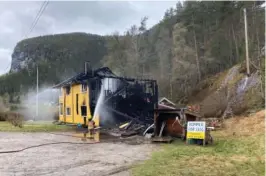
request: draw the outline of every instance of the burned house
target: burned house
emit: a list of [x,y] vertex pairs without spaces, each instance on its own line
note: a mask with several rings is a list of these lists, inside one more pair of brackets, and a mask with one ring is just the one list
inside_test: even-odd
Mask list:
[[152,124],[154,119],[154,111],[158,105],[158,91],[157,82],[154,80],[120,77],[114,74],[109,68],[105,67],[94,70],[86,67],[85,72],[76,75],[58,84],[53,88],[58,88],[61,90],[61,94],[59,98],[59,119],[61,122],[86,125],[88,118],[93,117],[96,113],[99,115],[100,119],[99,125],[103,127],[114,126],[129,121],[134,121],[134,123],[146,125],[148,124]]

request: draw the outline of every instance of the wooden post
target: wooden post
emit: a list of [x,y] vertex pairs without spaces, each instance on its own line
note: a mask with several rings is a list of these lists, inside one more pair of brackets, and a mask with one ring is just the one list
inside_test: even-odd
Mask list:
[[185,132],[186,142],[187,145],[188,143],[188,139],[186,134],[186,130]]
[[246,9],[246,8],[243,9],[244,13],[244,17],[245,31],[245,38],[246,52],[246,60],[247,74],[248,78],[250,75],[249,60],[249,56],[248,43],[248,37],[247,24]]
[[205,146],[206,140],[206,128],[205,131],[203,142],[203,146]]

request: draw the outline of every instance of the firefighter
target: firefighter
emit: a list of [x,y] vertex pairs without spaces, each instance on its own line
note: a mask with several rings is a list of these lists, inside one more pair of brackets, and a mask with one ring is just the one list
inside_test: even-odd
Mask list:
[[93,139],[94,130],[95,126],[95,122],[93,121],[92,117],[90,117],[88,123],[88,128],[89,138],[92,138]]

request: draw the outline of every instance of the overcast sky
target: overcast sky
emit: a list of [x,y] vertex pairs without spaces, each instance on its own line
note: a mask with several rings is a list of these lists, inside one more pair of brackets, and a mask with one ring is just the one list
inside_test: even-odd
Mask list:
[[[131,2],[125,1],[91,1],[83,2],[59,1],[57,2],[51,0],[36,26],[29,37],[50,34],[70,32],[84,32],[103,35],[113,33],[114,31],[118,31],[122,33],[132,25],[135,24],[139,24],[141,18],[146,16],[149,18],[146,26],[150,27],[159,22],[162,18],[167,8],[174,7],[177,1],[135,1]],[[39,1],[35,2],[16,2],[0,1],[0,75],[10,70],[11,55],[16,43],[23,39],[28,31],[33,21],[43,2]]]

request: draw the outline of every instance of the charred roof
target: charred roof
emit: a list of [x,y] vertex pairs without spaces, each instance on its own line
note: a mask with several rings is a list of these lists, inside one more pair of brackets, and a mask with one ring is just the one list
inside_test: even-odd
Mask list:
[[122,79],[128,81],[154,81],[156,80],[144,79],[138,79],[132,78],[120,77],[116,75],[107,67],[104,67],[97,69],[91,72],[92,73],[86,72],[88,73],[83,72],[76,75],[65,80],[58,84],[52,87],[54,88],[58,88],[75,84],[85,83],[87,80],[95,78],[103,79],[104,78],[111,78]]

